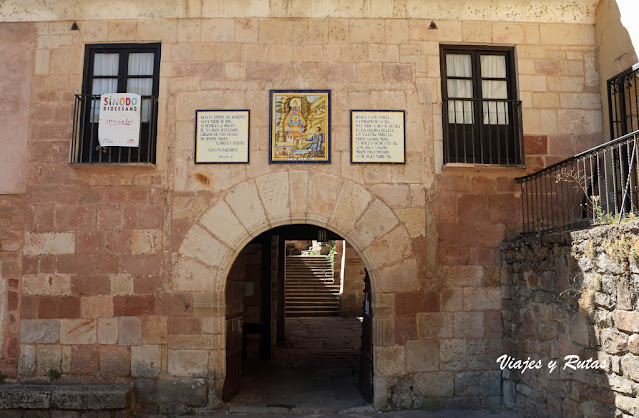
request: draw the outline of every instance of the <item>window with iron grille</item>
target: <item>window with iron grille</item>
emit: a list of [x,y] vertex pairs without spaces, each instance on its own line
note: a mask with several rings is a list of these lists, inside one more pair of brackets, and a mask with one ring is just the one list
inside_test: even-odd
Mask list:
[[457,163],[507,165],[523,165],[523,148],[521,118],[521,102],[517,100],[514,63],[514,49],[508,47],[462,46],[442,45],[440,49],[442,82],[444,151],[444,163]]
[[[75,96],[73,138],[70,153],[70,163],[156,163],[157,113],[157,98],[159,90],[160,43],[153,44],[108,44],[86,45],[82,94]],[[136,93],[141,96],[139,146],[135,147],[100,146],[98,138],[100,95],[107,93]]]
[[632,67],[618,74],[607,81],[608,93],[610,130],[611,140],[621,137],[629,133],[639,130],[639,63]]

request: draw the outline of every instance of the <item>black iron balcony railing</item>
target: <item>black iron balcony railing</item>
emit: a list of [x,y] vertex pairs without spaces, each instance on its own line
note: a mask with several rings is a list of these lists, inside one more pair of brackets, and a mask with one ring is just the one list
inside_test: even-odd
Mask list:
[[444,155],[445,163],[491,164],[500,165],[523,165],[523,151],[522,110],[521,101],[504,99],[476,99],[450,98],[443,101],[442,109],[443,117]]
[[158,102],[155,96],[141,96],[139,147],[101,147],[98,140],[99,112],[100,95],[76,95],[74,105],[72,139],[69,157],[69,163],[90,163],[94,164],[115,163],[150,163],[155,164],[156,158],[156,147]]
[[639,130],[576,155],[530,175],[515,179],[521,184],[522,200],[523,228],[524,233],[535,233],[588,226],[592,224],[618,222],[624,217],[639,212],[639,171],[639,150],[637,146]]

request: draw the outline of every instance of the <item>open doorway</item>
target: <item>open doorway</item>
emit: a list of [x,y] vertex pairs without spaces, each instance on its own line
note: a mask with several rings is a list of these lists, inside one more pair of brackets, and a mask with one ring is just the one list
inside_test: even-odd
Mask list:
[[286,408],[290,410],[343,410],[368,404],[372,399],[372,344],[371,289],[364,264],[354,248],[338,235],[324,228],[304,224],[279,227],[263,233],[244,247],[228,274],[226,295],[227,311],[226,376],[222,398],[233,405]]

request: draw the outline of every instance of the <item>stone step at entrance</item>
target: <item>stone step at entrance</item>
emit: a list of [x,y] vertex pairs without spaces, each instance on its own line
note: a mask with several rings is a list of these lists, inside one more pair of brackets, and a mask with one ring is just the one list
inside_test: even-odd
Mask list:
[[285,295],[286,317],[320,317],[325,316],[330,317],[339,316],[340,298],[340,285],[334,282],[333,271],[330,261],[324,256],[287,256],[285,267]]

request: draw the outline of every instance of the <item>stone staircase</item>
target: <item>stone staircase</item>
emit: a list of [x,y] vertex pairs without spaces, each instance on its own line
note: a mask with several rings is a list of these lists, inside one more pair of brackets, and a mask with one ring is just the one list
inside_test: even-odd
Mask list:
[[287,256],[285,273],[286,287],[286,296],[285,300],[286,312],[286,317],[334,317],[339,316],[340,301],[339,297],[340,285],[334,283],[333,271],[329,260],[324,256]]

